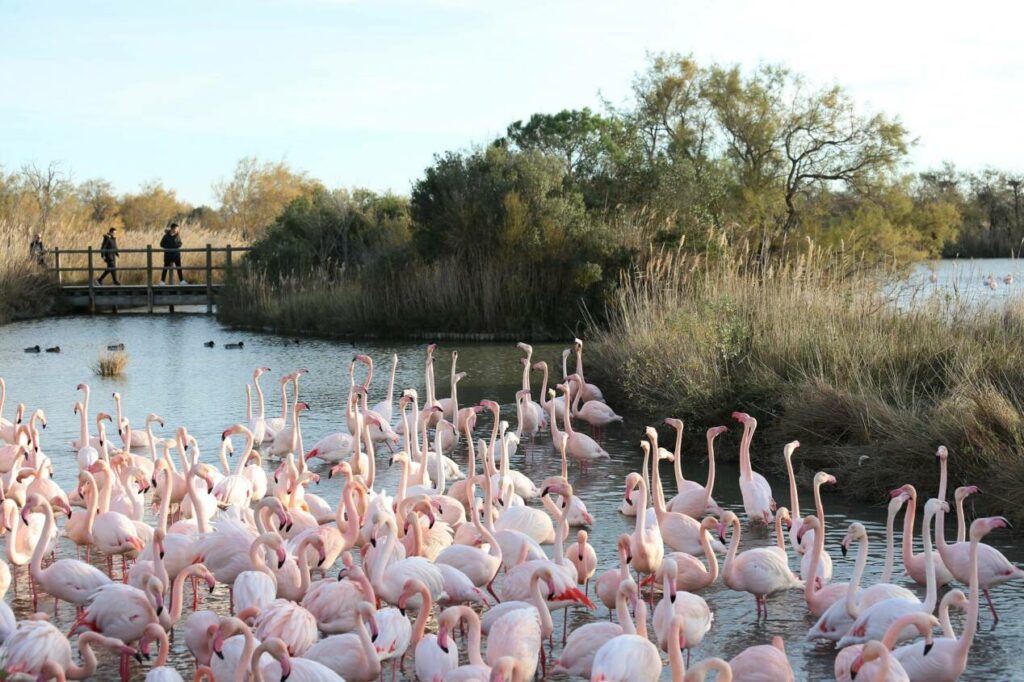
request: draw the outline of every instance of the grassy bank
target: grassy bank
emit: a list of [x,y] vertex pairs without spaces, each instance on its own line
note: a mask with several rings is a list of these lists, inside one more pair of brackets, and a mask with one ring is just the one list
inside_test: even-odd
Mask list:
[[[855,274],[857,264],[811,254],[763,274],[724,261],[711,268],[699,259],[670,256],[655,258],[618,292],[605,325],[592,331],[588,367],[615,405],[625,404],[654,417],[673,415],[685,418],[693,435],[714,424],[730,423],[729,414],[734,408],[751,412],[762,424],[754,449],[760,468],[782,469],[781,444],[797,438],[802,445],[795,459],[805,478],[820,468],[836,473],[844,493],[882,504],[889,490],[910,481],[927,495],[935,493],[938,473],[933,454],[940,443],[950,448],[951,486],[976,483],[984,490],[975,503],[983,511],[1005,514],[1024,522],[1024,429],[1024,307],[989,312],[956,299],[924,302],[900,311],[883,300],[876,277]],[[782,505],[785,491],[777,491]]]

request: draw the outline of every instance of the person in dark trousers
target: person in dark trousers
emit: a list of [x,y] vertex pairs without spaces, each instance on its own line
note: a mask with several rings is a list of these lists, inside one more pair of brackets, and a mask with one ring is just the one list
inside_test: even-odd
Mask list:
[[116,261],[119,255],[119,251],[116,238],[116,228],[111,227],[108,232],[104,235],[100,251],[103,259],[106,264],[106,268],[97,280],[97,284],[102,284],[105,278],[110,275],[114,285],[119,285],[116,268]]
[[160,282],[161,284],[168,283],[173,284],[173,272],[176,268],[180,284],[186,283],[184,279],[181,264],[181,255],[180,250],[182,246],[179,225],[176,223],[172,223],[165,233],[161,240],[160,245],[164,252],[164,264],[162,269]]
[[41,266],[45,266],[45,254],[46,252],[41,233],[36,233],[33,238],[30,244],[30,256]]

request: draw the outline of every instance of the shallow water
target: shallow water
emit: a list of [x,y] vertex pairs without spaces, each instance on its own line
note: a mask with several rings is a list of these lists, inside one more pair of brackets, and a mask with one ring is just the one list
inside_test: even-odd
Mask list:
[[[205,461],[215,461],[221,431],[245,417],[244,387],[254,367],[265,364],[275,370],[262,381],[268,400],[268,417],[280,411],[276,377],[301,366],[311,370],[301,383],[301,396],[313,408],[302,419],[307,448],[323,434],[341,429],[343,393],[350,359],[356,350],[370,353],[376,362],[370,403],[384,398],[391,352],[400,355],[396,387],[417,386],[422,391],[423,344],[302,340],[227,330],[207,316],[120,316],[54,318],[0,327],[0,373],[8,382],[8,402],[3,414],[10,418],[17,401],[45,409],[50,423],[43,435],[44,451],[54,460],[56,481],[70,491],[78,472],[69,443],[78,434],[78,420],[72,413],[78,382],[89,382],[93,390],[91,419],[99,409],[113,413],[112,391],[120,391],[131,423],[140,427],[149,411],[167,418],[166,435],[182,424],[198,437]],[[801,591],[771,597],[768,620],[755,618],[753,596],[728,590],[720,582],[702,594],[716,615],[712,629],[694,655],[694,660],[712,656],[732,657],[749,645],[767,643],[774,634],[783,636],[798,679],[831,680],[834,654],[831,646],[804,643],[803,636],[813,620],[807,613]],[[603,442],[613,459],[583,472],[573,465],[569,478],[597,521],[589,534],[599,556],[598,574],[618,563],[614,545],[619,534],[631,530],[634,522],[617,512],[626,474],[640,467],[639,439],[646,424],[659,424],[666,414],[609,428]],[[459,349],[459,369],[468,375],[459,385],[460,404],[471,405],[486,397],[501,401],[504,418],[515,424],[513,397],[521,377],[515,344],[459,344],[441,345],[435,356],[438,395],[446,397],[450,349]],[[1024,677],[1024,665],[1015,649],[1024,634],[1024,624],[1016,615],[1024,605],[1024,592],[1019,584],[994,588],[993,597],[1004,619],[996,628],[984,610],[965,679],[1004,680]],[[836,581],[847,580],[853,569],[853,554],[844,560],[837,549],[849,523],[855,519],[867,525],[873,543],[866,581],[881,574],[884,533],[884,499],[874,506],[851,507],[837,491],[826,489],[827,549],[832,553]],[[714,498],[742,515],[735,461],[739,430],[730,424],[731,432],[717,439],[721,459]],[[558,473],[559,463],[546,433],[522,444],[512,464],[537,481]],[[101,380],[89,368],[103,347],[124,342],[131,359],[125,376]],[[1021,537],[999,530],[987,539],[1017,563],[1024,559]],[[7,595],[20,618],[32,607],[23,570],[19,568],[17,584]],[[704,449],[683,453],[686,477],[704,481]],[[781,456],[781,444],[769,444],[754,436],[755,469],[760,458]],[[173,662],[184,675],[193,669],[180,637],[172,646]],[[313,491],[336,505],[341,485],[325,477]],[[608,615],[601,605],[594,614],[578,608],[570,613],[571,628]],[[386,455],[378,455],[378,478],[393,491],[398,471],[386,468]],[[536,345],[534,358],[559,363],[561,346]],[[203,600],[207,607],[227,611],[227,590],[219,585],[214,595]],[[778,503],[790,506],[785,481],[771,480]],[[61,345],[61,354],[25,354],[23,347]],[[113,678],[117,665],[109,655],[102,655],[102,678]],[[64,629],[73,621],[73,609],[64,604],[56,623]],[[744,533],[743,548],[767,544],[771,540]],[[669,464],[662,469],[668,495],[675,491]],[[801,489],[804,514],[813,508],[809,490]],[[224,350],[224,342],[244,340],[243,350]],[[39,610],[52,611],[52,600],[43,597]],[[555,614],[556,643],[561,633],[561,614]],[[922,452],[922,466],[933,465],[931,453]],[[489,433],[490,419],[482,418],[478,430]],[[61,545],[64,556],[75,552],[66,539]],[[670,446],[669,431],[662,427],[663,444]],[[134,676],[141,678],[145,669],[133,664]],[[710,424],[693,425],[689,429],[703,432]],[[908,582],[907,586],[923,596],[924,590]],[[204,348],[206,340],[215,340],[217,348]],[[539,376],[534,375],[534,393],[539,392]],[[464,463],[464,450],[455,459]],[[323,464],[313,468],[326,474]],[[835,472],[842,488],[842,472]],[[955,617],[957,632],[963,622]]]

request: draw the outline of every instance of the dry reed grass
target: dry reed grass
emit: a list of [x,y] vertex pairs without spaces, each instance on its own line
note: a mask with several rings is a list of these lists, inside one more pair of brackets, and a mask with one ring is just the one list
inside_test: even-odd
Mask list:
[[592,330],[588,365],[616,404],[629,404],[648,415],[685,417],[694,434],[713,424],[727,423],[732,409],[750,411],[762,421],[759,466],[780,470],[782,443],[796,438],[803,444],[796,457],[805,479],[822,467],[836,474],[847,493],[881,503],[890,489],[911,481],[927,496],[937,487],[934,453],[939,444],[950,447],[951,488],[961,484],[980,484],[986,494],[974,501],[978,507],[1024,519],[1024,307],[1014,305],[997,310],[978,307],[956,298],[917,298],[912,306],[895,306],[883,293],[884,276],[858,268],[856,260],[813,251],[768,270],[747,266],[745,257],[713,263],[679,253],[656,252],[620,289],[603,326]]
[[101,351],[97,360],[94,364],[92,368],[95,374],[102,377],[117,377],[122,375],[126,370],[129,360],[128,354],[124,351]]

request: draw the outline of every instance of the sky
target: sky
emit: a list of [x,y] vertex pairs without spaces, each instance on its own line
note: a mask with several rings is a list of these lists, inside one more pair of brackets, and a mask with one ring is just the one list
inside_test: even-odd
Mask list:
[[357,186],[406,193],[437,153],[491,141],[511,122],[541,112],[627,102],[632,77],[644,68],[648,52],[690,52],[699,60],[752,67],[761,62],[783,63],[818,84],[843,84],[865,110],[898,115],[918,142],[911,154],[910,168],[927,168],[948,160],[965,169],[993,167],[1024,171],[1024,7],[1014,3],[734,0],[562,0],[286,0],[140,2],[61,0],[0,0],[0,165],[8,172],[29,163],[60,162],[76,181],[103,176],[120,192],[133,191],[147,181],[160,180],[192,204],[214,203],[213,183],[227,176],[242,156],[286,162],[331,186]]

